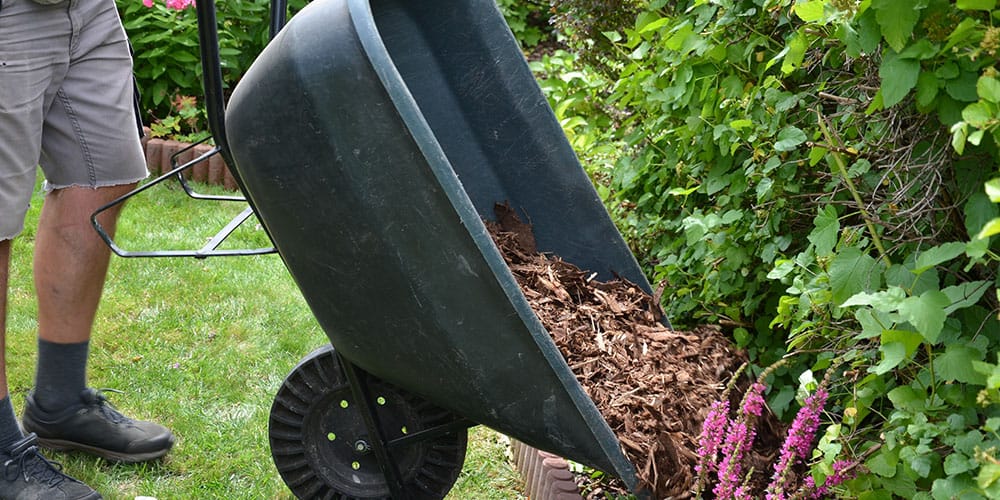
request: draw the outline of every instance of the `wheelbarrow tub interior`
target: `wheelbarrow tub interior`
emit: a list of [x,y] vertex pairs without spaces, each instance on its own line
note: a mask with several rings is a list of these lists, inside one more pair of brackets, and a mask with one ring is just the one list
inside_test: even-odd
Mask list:
[[316,0],[291,19],[250,68],[233,93],[226,112],[227,134],[236,170],[255,209],[322,328],[341,355],[369,373],[464,417],[532,445],[618,476],[634,489],[635,471],[603,417],[573,375],[515,281],[482,221],[493,219],[493,204],[507,202],[533,227],[539,249],[598,274],[598,279],[623,277],[649,291],[649,285],[582,168],[493,0]]

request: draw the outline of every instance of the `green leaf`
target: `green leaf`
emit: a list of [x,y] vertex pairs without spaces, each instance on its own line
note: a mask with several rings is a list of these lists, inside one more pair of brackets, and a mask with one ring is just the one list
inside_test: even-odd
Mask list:
[[933,267],[951,260],[965,253],[966,244],[961,242],[951,242],[938,246],[934,247],[923,252],[918,256],[913,273],[918,275]]
[[986,193],[990,200],[994,203],[1000,203],[1000,178],[996,178],[990,180],[985,183],[985,189]]
[[819,256],[825,256],[831,254],[838,240],[840,228],[839,219],[835,208],[828,205],[820,212],[814,220],[814,228],[807,238],[816,248],[816,254]]
[[1000,103],[1000,80],[989,76],[981,76],[977,82],[977,93],[981,98],[993,103]]
[[869,372],[879,375],[887,373],[894,369],[907,358],[906,353],[906,347],[900,342],[883,343],[879,349],[883,359],[876,365],[870,368]]
[[905,350],[904,355],[908,358],[912,358],[916,351],[923,342],[923,337],[917,332],[906,330],[886,330],[882,332],[881,339],[881,344],[893,343],[897,343],[904,346]]
[[962,116],[963,120],[973,127],[980,128],[986,127],[993,118],[993,115],[984,102],[976,102],[965,107],[962,112]]
[[977,482],[980,488],[984,489],[988,488],[999,480],[1000,480],[1000,465],[991,463],[987,463],[981,466],[977,479]]
[[953,344],[948,346],[945,353],[938,355],[933,362],[935,374],[941,377],[943,381],[954,381],[982,386],[986,384],[986,376],[969,368],[974,361],[982,361],[983,355],[979,350],[963,345]]
[[1000,218],[995,218],[985,224],[980,232],[976,236],[977,239],[984,239],[996,234],[1000,234]]
[[695,186],[690,188],[684,188],[676,187],[671,189],[666,193],[672,196],[683,196],[681,197],[687,196],[697,191],[701,186]]
[[794,13],[801,19],[806,22],[814,22],[823,19],[824,15],[824,0],[811,0],[794,5],[793,8]]
[[952,303],[945,309],[945,313],[949,315],[954,311],[975,305],[990,287],[990,282],[986,281],[975,281],[952,286],[946,288],[942,291],[949,299]]
[[811,148],[809,155],[809,165],[814,166],[818,164],[825,156],[829,151],[825,148],[815,146]]
[[938,46],[926,39],[920,39],[900,52],[899,57],[906,59],[912,59],[925,60],[934,57],[938,52]]
[[897,286],[892,286],[886,290],[873,293],[860,292],[852,296],[840,305],[843,307],[866,305],[870,306],[881,312],[893,312],[898,310],[906,299],[906,292],[901,288]]
[[689,20],[685,22],[676,28],[674,33],[664,42],[667,48],[674,51],[679,51],[683,46],[688,37],[692,35],[694,31]]
[[951,145],[956,152],[960,155],[964,153],[964,149],[968,135],[968,123],[961,121],[956,123],[951,127],[952,137]]
[[913,456],[909,461],[910,469],[917,473],[921,478],[927,478],[930,473],[932,465],[930,457],[926,454]]
[[777,141],[774,146],[775,150],[780,151],[791,151],[807,140],[806,134],[800,129],[794,126],[788,126],[781,130],[777,136]]
[[975,482],[966,472],[976,469],[979,465],[975,460],[961,454],[952,453],[946,457],[944,467],[945,472],[949,477],[940,478],[934,481],[931,492],[934,499],[978,499],[983,497],[976,495],[964,495],[976,489]]
[[938,95],[939,87],[938,80],[934,73],[924,71],[919,74],[916,87],[916,94],[917,104],[922,107],[930,106]]
[[897,53],[902,51],[913,33],[920,15],[913,2],[896,0],[872,0],[871,6],[876,12],[876,17],[884,38]]
[[730,127],[736,130],[744,129],[745,128],[749,128],[753,126],[753,122],[748,119],[738,119],[730,122]]
[[979,77],[978,73],[971,71],[961,71],[957,77],[946,83],[945,88],[946,92],[957,101],[968,102],[975,102],[979,99],[977,87]]
[[884,477],[892,477],[897,473],[898,455],[898,451],[891,449],[887,447],[883,447],[880,451],[867,460],[865,464],[870,471],[879,476]]
[[[966,231],[970,234],[978,233],[983,227],[987,223],[994,218],[1000,216],[1000,209],[995,203],[990,201],[989,197],[985,191],[977,191],[970,195],[963,209],[965,220]],[[973,180],[971,182],[978,182]]]
[[658,30],[673,20],[665,17],[663,18],[656,19],[638,28],[638,33],[644,33]]
[[918,60],[910,58],[903,58],[898,54],[891,51],[885,51],[879,73],[882,83],[881,88],[883,95],[883,104],[886,109],[898,103],[916,86],[920,71],[920,64]]
[[971,259],[980,259],[987,254],[990,244],[989,239],[973,238],[968,244],[966,252]]
[[781,68],[782,72],[787,75],[793,72],[801,66],[806,52],[808,48],[808,41],[802,29],[795,34],[787,44]]
[[920,392],[909,386],[900,386],[889,391],[887,395],[897,409],[915,412],[922,411],[925,407],[926,394]]
[[[972,361],[971,365],[975,372],[984,376],[986,380],[985,384],[988,389],[995,389],[1000,388],[1000,365],[983,362]],[[989,425],[996,422],[987,422]]]
[[878,265],[876,260],[859,249],[853,247],[845,249],[837,255],[830,264],[828,272],[832,291],[832,298],[835,304],[843,304],[851,297],[866,290],[874,290],[879,288],[881,284],[881,276],[878,270]]
[[994,9],[996,5],[996,0],[957,0],[956,6],[962,10],[984,10],[988,11]]
[[930,290],[917,297],[909,297],[900,304],[899,311],[902,318],[912,324],[930,344],[935,344],[943,328],[946,317],[945,310],[951,303],[950,299],[942,291]]

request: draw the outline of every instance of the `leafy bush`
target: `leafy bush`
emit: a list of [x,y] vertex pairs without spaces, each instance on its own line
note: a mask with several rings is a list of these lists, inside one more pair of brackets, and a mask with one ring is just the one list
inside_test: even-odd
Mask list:
[[504,16],[511,30],[522,46],[526,48],[533,47],[542,41],[552,36],[548,13],[549,7],[546,2],[535,0],[524,1],[510,0],[497,0],[497,5]]
[[[119,11],[134,51],[135,73],[140,90],[142,111],[147,124],[175,117],[167,128],[178,134],[197,134],[205,130],[204,119],[189,120],[176,118],[185,109],[191,110],[190,99],[200,100],[204,96],[196,15],[193,5],[182,3],[175,6],[157,2],[148,7],[141,0],[117,0]],[[269,2],[255,2],[240,0],[217,0],[218,33],[223,80],[231,87],[237,82],[268,41],[269,17]],[[291,0],[289,4],[291,14],[305,6],[306,0]],[[186,104],[180,107],[174,106],[178,101]]]
[[[676,325],[715,322],[727,325],[761,370],[791,351],[799,353],[781,371],[768,398],[772,409],[782,415],[814,371],[842,366],[833,377],[826,426],[810,460],[810,475],[821,486],[839,460],[852,458],[870,471],[839,486],[844,495],[859,498],[979,498],[1000,496],[1000,366],[994,358],[1000,339],[995,288],[998,251],[991,237],[1000,231],[1000,181],[993,181],[1000,156],[1000,89],[995,54],[1000,45],[997,0],[862,0],[654,0],[627,25],[599,28],[610,49],[587,43],[574,49],[594,51],[608,85],[589,85],[600,78],[552,71],[543,83],[575,143],[614,145],[621,158],[582,150],[607,205],[652,279],[669,284],[665,306]],[[538,62],[558,69],[558,58]],[[590,2],[565,0],[585,10]]]

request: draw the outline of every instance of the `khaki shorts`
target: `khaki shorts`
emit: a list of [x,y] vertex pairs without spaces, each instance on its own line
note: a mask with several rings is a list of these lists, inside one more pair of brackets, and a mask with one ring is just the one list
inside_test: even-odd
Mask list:
[[96,187],[127,184],[141,180],[148,175],[136,123],[131,55],[114,0],[69,0],[45,6],[30,0],[0,0],[0,170],[0,240],[10,239],[21,232],[35,183],[37,167],[41,166],[48,190],[75,186]]

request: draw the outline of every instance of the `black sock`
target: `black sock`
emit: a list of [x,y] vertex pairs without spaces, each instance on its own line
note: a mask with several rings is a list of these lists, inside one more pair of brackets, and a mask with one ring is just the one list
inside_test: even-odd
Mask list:
[[57,412],[79,402],[81,393],[86,387],[86,367],[89,348],[89,341],[67,344],[55,343],[39,339],[38,344],[39,349],[34,392],[34,401],[43,410],[50,412]]
[[0,450],[7,450],[12,445],[24,437],[19,425],[19,423],[14,411],[10,396],[0,399]]

